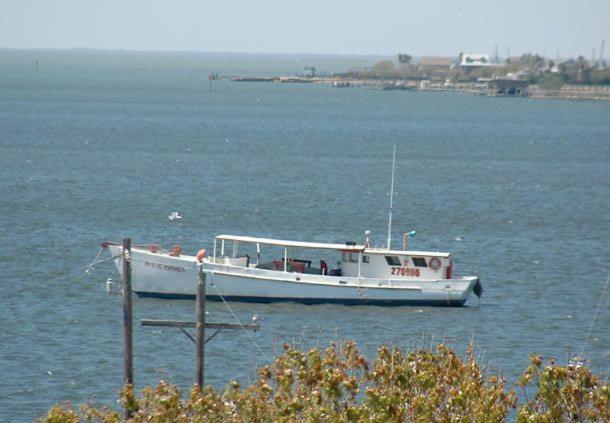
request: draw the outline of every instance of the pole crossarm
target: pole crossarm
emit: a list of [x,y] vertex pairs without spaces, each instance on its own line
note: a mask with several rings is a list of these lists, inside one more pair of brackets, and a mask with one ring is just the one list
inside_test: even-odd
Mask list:
[[[204,344],[206,344],[211,340],[219,333],[220,333],[221,329],[216,329],[216,331],[210,336],[206,339],[205,338]],[[186,336],[195,344],[196,344],[196,340],[182,327],[180,327],[180,329],[184,334]]]
[[183,327],[180,327],[180,329],[184,334],[186,336],[194,343],[196,343],[195,337],[194,339]]
[[206,339],[205,338],[204,344],[206,344],[211,340],[217,335],[220,333],[221,329],[216,329],[216,331]]
[[[143,326],[170,327],[185,328],[196,328],[196,322],[192,321],[164,320],[142,319],[140,324]],[[260,330],[260,324],[234,324],[228,323],[206,322],[204,327],[211,329],[223,329],[238,330],[247,329],[255,331]]]

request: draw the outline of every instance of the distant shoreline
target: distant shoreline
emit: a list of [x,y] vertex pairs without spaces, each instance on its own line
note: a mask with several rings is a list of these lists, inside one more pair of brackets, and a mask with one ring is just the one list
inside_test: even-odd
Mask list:
[[[380,59],[395,59],[394,56],[386,55],[294,53],[266,53],[160,50],[102,49],[76,47],[71,49],[46,48],[26,49],[20,48],[0,47],[0,53],[8,57],[13,57],[17,66],[31,66],[35,71],[44,70],[47,62],[45,55],[52,56],[59,59],[53,61],[53,65],[63,64],[63,58],[80,56],[84,61],[96,55],[101,63],[120,63],[123,57],[139,60],[146,56],[155,59],[166,55],[166,63],[170,63],[176,69],[186,68],[190,71],[200,71],[204,78],[208,79],[208,74],[215,75],[221,74],[220,78],[244,82],[310,83],[331,85],[341,88],[352,87],[375,90],[385,90],[455,92],[486,96],[516,96],[540,99],[550,99],[606,101],[610,100],[610,85],[579,83],[567,83],[552,89],[547,86],[541,88],[538,84],[538,79],[531,81],[512,79],[513,82],[525,82],[525,86],[519,88],[517,93],[506,94],[496,86],[494,80],[486,75],[482,78],[471,78],[466,80],[450,75],[449,67],[417,65],[413,67],[425,68],[429,79],[422,79],[420,75],[404,72],[409,68],[401,67],[376,72],[374,62]],[[233,62],[241,58],[250,63],[251,58],[259,58],[263,60],[284,60],[283,70],[272,70],[273,66],[267,67],[263,64],[258,71],[253,71],[251,67],[245,66],[235,70],[234,76],[229,76],[233,71]],[[300,69],[305,65],[305,69],[314,69],[315,76],[293,72],[292,67]],[[225,58],[225,64],[213,63],[219,58]],[[316,74],[314,64],[323,70]],[[337,72],[325,70],[333,68],[344,70]],[[272,76],[275,72],[284,74],[286,76]],[[376,64],[388,63],[392,60],[385,60]],[[511,78],[500,76],[505,82]],[[180,60],[184,60],[189,66],[182,64]],[[67,62],[69,67],[74,62]]]
[[610,101],[610,86],[598,85],[588,85],[566,84],[558,90],[545,90],[534,84],[529,86],[524,94],[514,95],[497,94],[490,86],[490,82],[460,82],[448,84],[442,81],[434,81],[358,78],[337,76],[329,77],[315,77],[295,76],[273,77],[226,77],[222,79],[230,79],[235,82],[259,82],[282,83],[319,84],[331,85],[340,88],[360,88],[374,90],[397,91],[421,91],[444,92],[456,92],[493,97],[523,97],[539,99],[585,100],[594,101]]

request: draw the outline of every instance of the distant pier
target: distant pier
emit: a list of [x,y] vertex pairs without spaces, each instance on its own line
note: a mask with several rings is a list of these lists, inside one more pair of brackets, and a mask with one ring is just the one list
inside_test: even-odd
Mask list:
[[232,76],[231,81],[238,82],[275,82],[277,78],[261,77],[233,77]]

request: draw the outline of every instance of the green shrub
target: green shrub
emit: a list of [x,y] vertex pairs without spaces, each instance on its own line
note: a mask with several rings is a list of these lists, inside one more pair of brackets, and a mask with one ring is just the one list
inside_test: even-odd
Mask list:
[[[585,366],[571,364],[565,367],[557,366],[552,359],[548,360],[546,366],[542,357],[531,355],[530,360],[530,365],[521,378],[518,385],[523,388],[526,402],[519,410],[518,422],[555,422],[570,421],[581,422],[585,421],[600,422],[610,422],[610,385],[604,383]],[[537,392],[533,398],[529,400],[526,387],[533,384],[537,387]]]
[[595,84],[610,85],[610,69],[600,69],[592,72],[591,77],[592,82]]
[[552,90],[556,91],[561,89],[564,84],[564,82],[562,78],[556,75],[549,74],[542,77],[538,83],[538,85],[541,89],[548,90]]
[[[403,352],[399,348],[382,346],[372,362],[367,361],[352,341],[339,345],[332,344],[324,350],[315,348],[305,352],[285,344],[283,352],[271,365],[259,368],[257,382],[244,388],[232,381],[221,393],[208,386],[200,390],[195,385],[184,399],[177,387],[161,381],[155,388],[145,387],[137,398],[131,386],[124,387],[120,401],[133,412],[130,422],[285,422],[306,421],[325,422],[504,422],[517,404],[516,392],[507,388],[505,379],[484,373],[478,364],[470,346],[463,359],[442,343],[434,350],[425,349]],[[519,422],[592,421],[610,421],[610,385],[603,383],[584,366],[558,367],[551,361],[544,367],[540,357],[532,356],[531,363],[517,385],[523,389],[526,401],[518,412]],[[112,423],[121,421],[121,414],[109,409],[84,406],[76,411],[70,403],[50,409],[43,422],[67,422],[94,421]],[[527,387],[533,384],[538,390],[532,400],[528,396]]]

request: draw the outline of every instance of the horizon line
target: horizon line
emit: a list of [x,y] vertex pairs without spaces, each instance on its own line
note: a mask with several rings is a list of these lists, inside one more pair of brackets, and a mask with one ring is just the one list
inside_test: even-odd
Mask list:
[[[415,58],[431,57],[454,58],[459,57],[460,53],[476,54],[471,51],[465,50],[459,53],[451,55],[443,54],[414,54],[402,52],[391,53],[323,53],[301,52],[266,52],[260,51],[256,52],[236,51],[192,50],[137,49],[127,48],[69,47],[8,47],[0,46],[0,51],[46,51],[63,52],[86,51],[106,53],[111,53],[168,54],[197,54],[238,55],[281,56],[311,56],[334,57],[371,58],[393,58],[401,54],[409,54]],[[554,59],[553,57],[540,52],[530,51],[526,51],[519,54],[514,54],[509,57],[513,58],[522,56],[524,54],[536,54],[547,59]],[[587,58],[586,54],[581,53],[576,55],[562,55],[559,59],[573,59],[581,56]],[[475,53],[478,54],[487,54],[492,57],[494,54],[486,53]],[[497,56],[506,59],[502,54]],[[606,57],[597,59],[604,61]]]
[[211,54],[244,55],[278,55],[325,56],[370,57],[394,57],[400,53],[391,54],[377,53],[323,53],[301,52],[265,52],[261,51],[253,52],[240,51],[202,50],[185,50],[143,49],[121,48],[76,47],[10,47],[0,46],[0,51],[4,50],[15,51],[88,51],[103,52],[119,52],[142,53],[168,53]]

